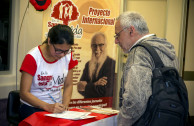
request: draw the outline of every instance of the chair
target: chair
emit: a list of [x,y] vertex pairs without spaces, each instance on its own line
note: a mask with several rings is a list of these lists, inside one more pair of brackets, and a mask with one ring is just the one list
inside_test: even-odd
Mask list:
[[8,96],[7,109],[7,119],[10,124],[15,125],[17,126],[19,123],[20,122],[19,115],[20,99],[19,90],[13,90],[15,91],[10,91]]

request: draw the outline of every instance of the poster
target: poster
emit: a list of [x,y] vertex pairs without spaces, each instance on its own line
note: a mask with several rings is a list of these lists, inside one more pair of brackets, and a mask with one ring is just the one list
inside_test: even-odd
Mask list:
[[[55,25],[60,24],[64,24],[70,26],[74,33],[74,46],[72,47],[74,56],[78,61],[78,65],[74,68],[73,73],[73,92],[70,107],[94,106],[107,107],[112,107],[113,97],[113,91],[116,83],[115,78],[115,72],[116,66],[115,62],[116,58],[117,50],[116,46],[114,42],[114,26],[116,21],[116,17],[119,15],[119,11],[120,3],[118,0],[52,0],[52,2],[48,9],[44,11],[43,22],[43,31],[42,40],[44,41],[46,38],[48,30]],[[88,84],[90,83],[94,86],[86,86],[82,90],[82,84],[80,87],[80,81]],[[101,85],[100,80],[103,82],[107,84]],[[98,81],[98,83],[94,83]]]

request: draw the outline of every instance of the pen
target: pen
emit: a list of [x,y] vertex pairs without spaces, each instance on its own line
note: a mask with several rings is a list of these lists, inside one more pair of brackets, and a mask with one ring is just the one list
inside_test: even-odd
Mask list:
[[56,103],[56,101],[48,92],[48,94],[52,100]]

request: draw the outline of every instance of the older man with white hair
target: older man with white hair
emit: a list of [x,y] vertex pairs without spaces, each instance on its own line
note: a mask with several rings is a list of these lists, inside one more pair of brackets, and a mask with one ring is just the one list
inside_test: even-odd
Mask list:
[[87,62],[83,71],[83,73],[81,77],[80,82],[78,82],[77,87],[79,93],[85,97],[83,98],[88,98],[107,97],[112,97],[113,95],[114,80],[115,66],[115,60],[114,60],[108,56],[107,55],[107,48],[106,36],[102,33],[96,33],[93,37],[91,41],[92,56],[91,60]]
[[158,38],[155,34],[150,34],[148,29],[147,24],[143,17],[137,12],[125,12],[118,17],[116,22],[115,29],[115,44],[118,44],[122,48],[125,53],[128,53],[128,57],[123,71],[123,75],[121,83],[120,98],[120,112],[118,116],[118,126],[131,126],[142,116],[146,109],[148,100],[152,93],[151,83],[152,77],[152,71],[155,67],[153,60],[151,56],[143,47],[139,47],[133,48],[137,43],[146,43],[152,46],[156,50],[163,62],[165,66],[174,67],[178,69],[178,65],[176,56],[174,46],[165,39]]

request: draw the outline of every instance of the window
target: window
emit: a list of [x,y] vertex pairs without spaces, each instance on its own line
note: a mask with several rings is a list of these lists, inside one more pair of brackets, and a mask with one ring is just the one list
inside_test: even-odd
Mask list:
[[11,0],[1,0],[0,9],[0,71],[8,71],[10,68],[10,38],[11,20],[10,18],[11,16]]

